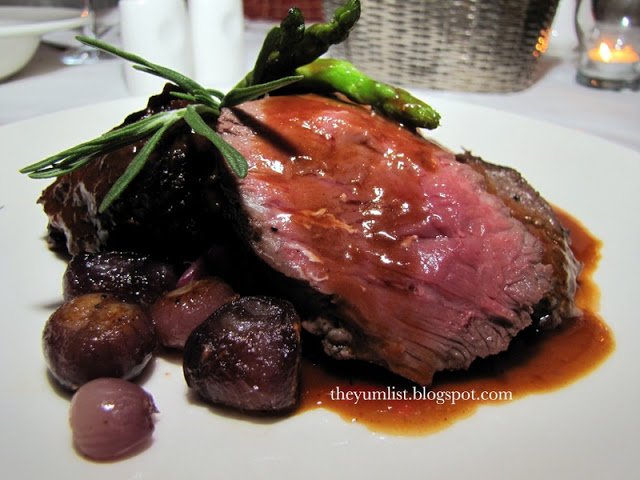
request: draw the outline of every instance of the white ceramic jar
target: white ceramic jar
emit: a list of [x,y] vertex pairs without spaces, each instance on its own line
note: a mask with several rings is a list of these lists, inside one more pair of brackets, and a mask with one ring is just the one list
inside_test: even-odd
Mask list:
[[[139,55],[152,62],[171,68],[189,76],[193,76],[193,66],[189,30],[189,18],[185,0],[119,0],[122,45],[125,50]],[[162,79],[133,69],[128,62],[125,66],[125,78],[131,95],[148,95],[159,93],[166,82]],[[218,2],[211,1],[211,5]]]
[[191,22],[191,34],[194,59],[194,67],[195,79],[204,86],[226,90],[238,82],[245,73],[245,58],[243,46],[243,37],[244,25],[243,6],[241,0],[189,0],[189,14]]

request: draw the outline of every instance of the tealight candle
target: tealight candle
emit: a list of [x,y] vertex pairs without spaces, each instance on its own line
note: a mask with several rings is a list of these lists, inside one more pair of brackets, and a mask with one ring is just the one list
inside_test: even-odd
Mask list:
[[[595,15],[594,22],[591,28],[584,29],[580,38],[581,42],[581,53],[577,76],[577,81],[584,85],[599,88],[619,90],[623,88],[640,89],[640,28],[637,12],[628,9],[627,4],[616,2],[611,3],[597,2],[580,2],[590,4],[591,10]],[[579,26],[583,17],[577,17],[576,21]]]
[[616,64],[621,63],[626,64],[640,61],[640,58],[631,45],[625,45],[621,48],[615,45],[611,47],[610,42],[603,40],[597,48],[593,48],[588,51],[588,56],[592,61]]

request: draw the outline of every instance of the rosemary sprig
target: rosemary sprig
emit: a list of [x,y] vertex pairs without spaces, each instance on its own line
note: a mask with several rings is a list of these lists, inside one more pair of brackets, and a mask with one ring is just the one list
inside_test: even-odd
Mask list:
[[77,36],[76,39],[83,43],[134,63],[133,68],[165,79],[181,88],[184,91],[194,95],[201,95],[202,102],[208,106],[214,108],[218,107],[218,103],[212,100],[214,98],[209,90],[202,86],[192,79],[172,69],[155,64],[135,54],[125,51],[107,43],[91,37],[83,36]]
[[132,123],[105,133],[96,138],[61,152],[21,169],[19,173],[25,173],[34,178],[47,178],[56,177],[65,173],[69,173],[84,164],[86,160],[98,154],[107,152],[135,142],[151,135],[165,124],[172,121],[181,114],[179,110],[160,112]]
[[136,142],[143,139],[148,138],[144,146],[133,159],[123,174],[114,183],[101,202],[98,212],[103,213],[124,191],[141,171],[167,131],[182,119],[192,128],[194,132],[207,138],[221,154],[232,171],[242,179],[248,173],[248,165],[245,158],[210,127],[200,115],[205,113],[214,121],[219,117],[222,106],[232,106],[256,98],[300,80],[302,76],[297,75],[284,77],[266,83],[233,89],[226,94],[214,89],[208,89],[180,73],[153,63],[139,56],[122,50],[94,38],[79,36],[78,40],[84,43],[135,63],[134,68],[165,79],[179,87],[183,91],[171,92],[174,97],[191,102],[189,107],[156,113],[127,125],[121,126],[98,137],[39,161],[20,170],[32,178],[48,178],[60,176],[71,172],[85,165],[99,155]]
[[289,76],[265,83],[244,87],[236,87],[224,96],[221,102],[221,106],[229,107],[258,98],[272,91],[279,89],[297,82],[305,78],[301,75],[292,75],[294,76]]
[[119,197],[126,188],[142,169],[146,163],[149,157],[162,138],[166,131],[176,123],[177,119],[164,124],[149,138],[140,151],[129,164],[125,171],[112,186],[103,199],[99,207],[99,212],[101,213],[107,210],[110,205]]
[[246,176],[248,172],[248,166],[246,161],[242,155],[232,146],[226,142],[219,134],[209,127],[198,113],[195,107],[190,105],[186,109],[184,117],[187,124],[198,134],[208,139],[220,152],[227,161],[229,166],[238,177],[242,178]]
[[157,113],[110,131],[93,139],[25,167],[19,171],[33,178],[49,178],[67,174],[85,165],[101,155],[142,140],[147,139],[144,145],[104,197],[99,208],[100,214],[108,209],[139,174],[166,133],[179,122],[184,121],[195,133],[208,139],[220,153],[231,170],[241,178],[247,175],[248,167],[246,159],[207,124],[202,115],[206,116],[210,122],[215,122],[220,115],[222,107],[231,107],[286,87],[306,77],[295,72],[297,68],[311,62],[327,51],[330,45],[344,40],[360,15],[360,0],[347,0],[344,6],[338,8],[330,22],[305,27],[303,14],[293,7],[281,24],[270,31],[265,40],[253,70],[249,73],[228,93],[206,88],[187,76],[96,39],[82,36],[76,38],[83,43],[134,63],[133,68],[160,77],[177,86],[180,91],[172,91],[170,95],[190,103],[187,107]]

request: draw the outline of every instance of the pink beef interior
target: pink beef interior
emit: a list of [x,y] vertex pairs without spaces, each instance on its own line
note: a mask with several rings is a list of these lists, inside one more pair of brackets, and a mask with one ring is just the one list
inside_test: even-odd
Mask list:
[[531,323],[531,310],[551,288],[553,268],[543,263],[543,246],[495,195],[487,192],[482,175],[455,159],[453,154],[365,108],[316,95],[271,97],[243,105],[233,112],[226,111],[218,124],[224,138],[247,158],[251,171],[239,184],[240,200],[252,231],[252,247],[270,266],[288,276],[308,283],[313,289],[333,297],[345,343],[339,356],[371,360],[421,384],[429,384],[436,370],[466,368],[475,359],[505,350],[514,335]]

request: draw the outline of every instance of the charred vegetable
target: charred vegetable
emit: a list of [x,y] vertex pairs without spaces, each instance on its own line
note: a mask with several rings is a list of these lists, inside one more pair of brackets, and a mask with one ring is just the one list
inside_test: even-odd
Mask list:
[[275,412],[291,409],[297,403],[298,391],[300,355],[300,320],[292,305],[287,301],[265,297],[244,297],[221,307],[191,334],[185,346],[184,357],[184,372],[187,383],[206,401],[231,407],[246,411]]
[[174,288],[176,281],[175,275],[171,266],[167,264],[153,260],[150,256],[133,253],[119,252],[106,252],[102,253],[85,253],[74,256],[68,264],[63,279],[63,287],[65,300],[87,293],[109,293],[123,299],[144,304],[149,304],[164,293]]
[[151,358],[156,345],[156,335],[151,321],[143,309],[137,305],[125,303],[113,296],[105,294],[94,293],[79,296],[64,304],[54,312],[47,322],[43,332],[43,350],[50,372],[64,387],[74,390],[83,384],[93,379],[103,377],[115,377],[129,379],[140,374]]

